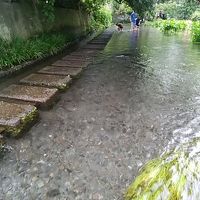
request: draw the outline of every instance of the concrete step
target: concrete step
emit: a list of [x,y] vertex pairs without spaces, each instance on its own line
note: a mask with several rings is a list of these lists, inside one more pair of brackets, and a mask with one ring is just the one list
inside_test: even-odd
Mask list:
[[52,64],[52,66],[63,67],[79,68],[86,68],[90,62],[89,61],[87,62],[80,62],[82,61],[75,63],[72,64],[72,62],[65,60],[59,60],[55,62]]
[[100,51],[99,50],[91,49],[80,49],[76,51],[71,53],[70,55],[75,56],[83,57],[87,59],[90,59],[97,56],[98,55]]
[[69,75],[70,77],[74,78],[78,77],[81,73],[82,72],[82,68],[78,68],[64,67],[48,66],[38,71],[38,73],[47,74],[60,75],[65,76]]
[[35,122],[38,117],[38,113],[37,108],[31,105],[19,104],[6,102],[4,101],[0,101],[0,131],[4,131],[5,133],[9,133],[11,136],[16,137],[20,136],[21,134]]
[[99,50],[103,50],[105,47],[105,45],[95,44],[88,44],[84,46],[83,49],[90,49]]
[[0,91],[0,100],[2,100],[2,99],[10,102],[31,103],[31,105],[35,105],[36,107],[45,108],[45,109],[50,107],[50,106],[54,104],[55,100],[56,102],[58,98],[58,89],[54,89],[41,87],[32,86],[18,85],[10,85],[10,86]]
[[92,58],[88,58],[83,56],[70,55],[67,55],[61,59],[64,60],[69,61],[73,63],[74,62],[87,62],[92,60]]
[[30,75],[21,80],[20,79],[20,83],[27,84],[33,86],[43,86],[52,88],[56,88],[60,90],[63,90],[67,88],[71,82],[72,78],[71,80],[70,76],[51,75],[48,74],[30,74]]

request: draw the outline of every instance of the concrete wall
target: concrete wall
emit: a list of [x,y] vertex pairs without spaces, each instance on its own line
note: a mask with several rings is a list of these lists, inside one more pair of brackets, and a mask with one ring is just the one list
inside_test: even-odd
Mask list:
[[30,37],[36,34],[48,31],[64,30],[70,33],[74,33],[76,35],[82,35],[86,34],[88,27],[88,15],[78,10],[67,9],[63,8],[55,8],[55,23],[48,23],[44,20],[43,16],[39,10],[34,3],[34,0],[15,0],[14,2],[11,0],[0,0],[0,38],[10,40],[15,37],[19,37],[26,38]]

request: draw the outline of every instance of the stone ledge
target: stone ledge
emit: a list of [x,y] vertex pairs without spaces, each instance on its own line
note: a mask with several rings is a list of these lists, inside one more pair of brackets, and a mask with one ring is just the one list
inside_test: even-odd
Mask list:
[[20,102],[27,103],[27,102],[38,107],[44,108],[48,108],[50,106],[57,100],[58,96],[58,91],[59,90],[55,89],[40,87],[33,86],[15,85],[11,85],[1,91],[0,92],[0,99],[3,100],[1,99],[11,102]]
[[73,78],[74,78],[80,75],[82,71],[82,68],[78,68],[64,67],[48,66],[38,71],[38,73],[47,74],[59,75],[64,76],[68,76],[68,75]]
[[37,108],[31,105],[27,105],[12,103],[7,102],[3,101],[0,101],[0,131],[4,131],[14,137],[20,136],[23,131],[31,124],[36,121],[36,120],[38,116],[38,113]]
[[57,88],[57,89],[62,90],[66,89],[69,85],[71,81],[71,80],[70,76],[65,76],[45,74],[32,74],[28,76],[21,80],[20,79],[20,83],[27,84],[31,86],[41,86]]
[[79,68],[85,68],[90,64],[89,60],[88,62],[81,63],[81,61],[78,65],[78,63],[74,64],[76,63],[71,64],[71,63],[65,60],[59,60],[55,62],[51,65],[53,66],[60,67],[64,67]]

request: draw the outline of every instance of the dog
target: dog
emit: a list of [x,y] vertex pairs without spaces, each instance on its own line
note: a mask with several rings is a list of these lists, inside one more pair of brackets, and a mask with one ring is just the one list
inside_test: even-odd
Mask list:
[[117,29],[119,31],[123,31],[123,25],[120,23],[116,23]]

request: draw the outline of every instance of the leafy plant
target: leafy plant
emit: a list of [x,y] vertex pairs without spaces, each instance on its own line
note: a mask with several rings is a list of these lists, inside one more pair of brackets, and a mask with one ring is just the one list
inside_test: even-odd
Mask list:
[[23,63],[23,62],[31,60],[45,57],[47,55],[52,55],[56,53],[61,49],[67,44],[73,40],[74,38],[64,33],[47,33],[49,34],[44,34],[31,38],[27,40],[16,38],[12,41],[10,42],[2,40],[0,40],[0,52],[1,50],[0,59],[0,70],[6,70],[15,65]]
[[191,33],[192,37],[192,41],[195,42],[200,42],[200,21],[195,21],[197,22],[192,22]]
[[191,20],[194,21],[200,21],[200,9],[197,9],[191,16]]
[[172,19],[170,20],[156,20],[152,23],[151,24],[155,27],[159,28],[162,32],[168,33],[172,33],[181,31],[185,30],[187,26],[187,22],[183,20],[178,20]]

